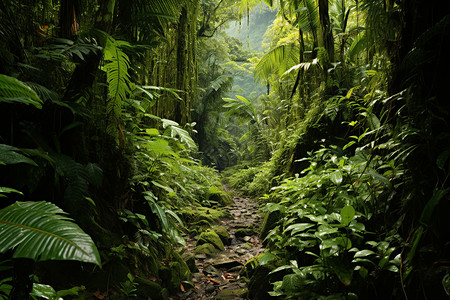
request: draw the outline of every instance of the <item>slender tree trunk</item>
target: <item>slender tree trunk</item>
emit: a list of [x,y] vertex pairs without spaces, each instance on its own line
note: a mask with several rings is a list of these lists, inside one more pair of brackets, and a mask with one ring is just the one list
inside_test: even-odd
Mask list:
[[324,63],[327,64],[323,66],[324,72],[323,71],[325,80],[327,79],[327,71],[329,67],[329,63],[334,61],[334,42],[329,15],[329,5],[328,0],[318,0],[319,16],[320,23],[319,30],[319,47],[325,48],[328,58],[327,62]]
[[176,84],[176,88],[185,92],[181,95],[180,95],[183,101],[178,100],[175,104],[175,121],[182,125],[184,112],[184,108],[186,104],[188,97],[186,88],[187,66],[188,62],[187,57],[187,25],[188,19],[186,7],[182,7],[181,14],[179,20],[178,26],[177,51],[177,65]]

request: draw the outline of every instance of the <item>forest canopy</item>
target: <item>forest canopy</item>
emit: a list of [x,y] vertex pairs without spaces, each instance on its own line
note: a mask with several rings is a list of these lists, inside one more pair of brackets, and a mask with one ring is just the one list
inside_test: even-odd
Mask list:
[[450,60],[445,50],[450,33],[450,3],[439,0],[232,0],[0,0],[0,241],[0,299],[174,299],[187,299],[195,293],[195,259],[185,241],[211,231],[226,215],[234,194],[256,200],[265,221],[257,231],[266,250],[246,263],[239,274],[247,299],[445,299],[450,296],[449,217],[450,132],[448,91]]

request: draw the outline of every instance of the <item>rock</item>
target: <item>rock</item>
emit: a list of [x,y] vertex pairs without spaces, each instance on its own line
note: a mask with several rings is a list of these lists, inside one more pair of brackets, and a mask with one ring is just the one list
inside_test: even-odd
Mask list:
[[196,254],[195,257],[197,259],[202,259],[200,260],[206,259],[207,255],[206,257],[206,254]]
[[251,243],[243,243],[245,244],[241,244],[240,246],[242,249],[246,249],[249,250],[254,248],[254,245]]
[[247,294],[248,290],[247,288],[241,288],[239,289],[224,289],[220,291],[219,292],[215,298],[215,299],[222,300],[230,300],[238,298],[243,298]]
[[224,191],[222,187],[216,186],[211,186],[209,190],[208,200],[216,202],[223,206],[229,205],[233,203],[233,201],[231,197],[228,193]]
[[217,225],[211,228],[220,238],[222,241],[224,245],[230,245],[231,241],[231,239],[226,227]]
[[247,228],[240,228],[236,230],[234,234],[237,238],[242,238],[246,236],[250,236],[256,233],[251,229]]
[[201,245],[207,243],[209,243],[213,245],[218,249],[222,251],[224,250],[224,245],[222,241],[217,233],[211,230],[208,230],[200,234],[198,241],[197,239],[197,245]]
[[161,286],[155,282],[140,277],[136,277],[134,281],[136,283],[137,283],[136,289],[136,293],[139,297],[140,298],[145,298],[151,297],[151,299],[158,300],[167,300],[167,296],[165,292],[164,294]]
[[[195,255],[191,253],[184,253],[182,257],[191,272],[194,273],[199,272],[199,271],[195,263]],[[206,259],[206,256],[205,257]]]
[[216,288],[214,285],[210,284],[205,288],[205,292],[209,294],[210,293],[214,292]]
[[203,254],[210,257],[214,257],[217,255],[217,251],[215,247],[210,243],[206,243],[195,247],[195,250],[194,250],[196,254]]
[[227,271],[231,273],[236,272],[240,272],[243,268],[242,264],[241,266],[237,266],[232,268]]
[[236,253],[240,255],[244,255],[247,254],[248,251],[246,249],[238,248],[236,251]]
[[180,291],[181,282],[186,281],[190,279],[190,272],[189,268],[185,262],[177,252],[173,250],[172,255],[173,260],[169,262],[167,266],[161,266],[159,272],[159,276],[169,291],[173,293]]
[[208,265],[208,266],[204,268],[203,273],[212,275],[216,276],[220,276],[220,272],[213,266],[212,265]]
[[237,266],[241,266],[242,268],[243,264],[241,262],[233,260],[228,260],[230,261],[226,261],[218,262],[214,263],[214,267],[217,268],[223,268],[227,270],[231,269],[232,268]]

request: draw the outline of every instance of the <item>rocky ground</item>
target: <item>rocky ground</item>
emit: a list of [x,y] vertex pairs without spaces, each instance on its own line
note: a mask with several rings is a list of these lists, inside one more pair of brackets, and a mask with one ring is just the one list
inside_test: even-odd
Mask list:
[[[247,198],[234,197],[234,205],[226,207],[232,218],[221,220],[219,224],[212,228],[220,234],[220,238],[223,242],[223,246],[219,245],[211,246],[211,244],[218,244],[213,241],[209,243],[205,240],[205,234],[190,238],[186,238],[187,244],[185,254],[193,253],[195,256],[195,262],[198,272],[192,272],[192,278],[193,288],[188,286],[173,299],[239,299],[247,293],[246,283],[240,276],[240,272],[247,261],[263,252],[263,250],[258,234],[261,222],[261,217],[258,212],[258,203]],[[229,235],[219,233],[225,228]],[[211,251],[207,251],[209,246]]]

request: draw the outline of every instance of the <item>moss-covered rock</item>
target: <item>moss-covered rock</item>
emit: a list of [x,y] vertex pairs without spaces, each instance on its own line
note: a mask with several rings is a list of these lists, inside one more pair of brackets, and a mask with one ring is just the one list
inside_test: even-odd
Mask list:
[[184,253],[182,256],[183,259],[186,263],[189,268],[189,270],[193,273],[195,273],[199,271],[195,263],[195,255],[191,253]]
[[226,227],[222,226],[214,225],[211,229],[219,236],[222,241],[224,245],[230,245],[231,243],[231,239]]
[[240,238],[247,236],[250,236],[256,233],[251,229],[249,228],[240,228],[235,231],[235,237]]
[[178,211],[178,214],[186,224],[190,224],[198,222],[204,220],[210,223],[216,223],[219,219],[231,216],[228,212],[223,209],[216,209],[207,207],[197,206],[189,206],[183,208]]
[[260,237],[263,241],[271,229],[273,229],[276,225],[276,223],[280,220],[282,216],[280,211],[273,211],[271,212],[267,212],[264,218],[260,234]]
[[243,288],[239,289],[224,289],[220,291],[219,292],[215,298],[215,299],[222,300],[230,300],[234,299],[239,298],[239,297],[244,298],[247,293],[248,293],[248,289],[246,288]]
[[190,280],[190,275],[191,273],[189,267],[179,254],[175,250],[172,254],[172,260],[166,266],[162,266],[159,271],[159,275],[161,279],[169,291],[170,292],[176,292],[180,291],[180,286],[182,281]]
[[226,192],[224,191],[222,187],[215,186],[211,186],[209,190],[208,201],[213,201],[223,206],[230,205],[233,203],[232,197]]
[[215,231],[211,230],[207,230],[207,231],[201,233],[197,241],[197,245],[201,245],[206,243],[210,243],[211,244],[218,249],[222,251],[224,250],[224,245],[221,239],[217,233]]
[[217,250],[213,245],[209,243],[204,243],[206,244],[199,245],[195,247],[194,252],[197,254],[204,254],[210,257],[215,257],[217,254]]
[[139,297],[140,298],[144,298],[146,299],[150,297],[155,300],[166,300],[168,296],[164,292],[162,287],[157,283],[140,277],[136,277],[134,281],[136,283],[137,283],[136,289],[137,289],[136,293]]

